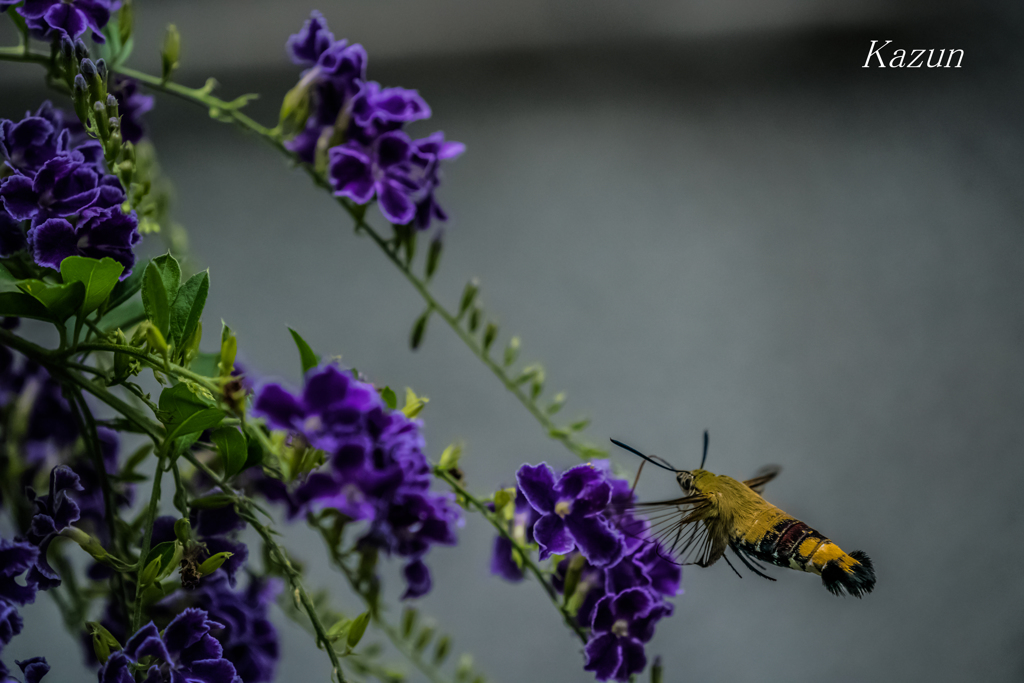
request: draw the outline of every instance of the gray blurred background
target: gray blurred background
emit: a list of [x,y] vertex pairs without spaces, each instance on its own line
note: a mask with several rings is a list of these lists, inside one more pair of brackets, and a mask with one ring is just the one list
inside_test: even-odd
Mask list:
[[[524,360],[544,362],[552,390],[568,392],[567,419],[589,413],[595,442],[614,436],[684,467],[698,464],[702,429],[711,430],[710,469],[743,479],[768,462],[784,467],[765,497],[850,550],[865,549],[877,566],[878,588],[864,600],[834,598],[810,575],[776,569],[777,583],[737,577],[724,565],[687,569],[674,617],[661,623],[647,653],[663,655],[667,681],[1024,681],[1024,588],[1020,483],[1024,478],[1024,323],[1020,303],[1024,272],[1024,115],[1021,10],[971,3],[799,1],[687,2],[394,1],[320,3],[334,33],[367,46],[371,79],[421,90],[435,114],[414,132],[444,131],[469,151],[449,168],[440,199],[452,215],[435,290],[453,306],[467,277],[481,275],[485,308],[502,323],[502,336],[521,334]],[[196,264],[211,267],[210,330],[221,317],[238,332],[244,360],[258,372],[298,382],[298,359],[284,325],[296,327],[323,354],[340,354],[378,384],[414,388],[432,399],[423,416],[432,457],[455,438],[467,442],[464,466],[471,488],[481,493],[512,484],[522,462],[574,463],[436,318],[420,351],[408,351],[408,331],[423,306],[411,288],[332,203],[272,150],[184,104],[160,97],[149,122],[166,171],[177,184],[176,217],[187,227]],[[492,530],[469,514],[459,547],[430,553],[436,588],[421,604],[494,681],[588,681],[580,650],[536,584],[511,585],[487,574]],[[306,2],[138,2],[139,44],[153,43],[170,20],[183,32],[183,83],[198,84],[215,74],[225,97],[258,90],[257,117],[271,124],[281,97],[298,76],[281,47],[309,13]],[[56,664],[52,679],[77,680],[78,653],[44,597],[26,612],[26,631],[4,652],[8,660],[42,653]],[[871,39],[891,39],[902,48],[965,48],[962,69],[861,69]],[[328,681],[327,660],[305,633],[278,614],[284,649],[278,681]],[[1,115],[18,116],[45,96],[32,68],[0,63]],[[340,608],[359,609],[326,564],[318,540],[298,527],[288,530],[287,544],[309,565],[311,586],[331,586]],[[672,495],[672,477],[648,470],[640,487],[645,497]],[[132,62],[151,71],[158,69],[155,46]],[[631,455],[614,452],[615,461],[632,470]],[[393,599],[401,589],[392,573],[386,590]]]

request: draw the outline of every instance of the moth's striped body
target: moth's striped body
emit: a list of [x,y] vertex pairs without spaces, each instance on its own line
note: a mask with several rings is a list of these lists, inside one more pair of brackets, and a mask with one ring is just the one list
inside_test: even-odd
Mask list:
[[851,572],[858,562],[821,533],[789,515],[771,504],[769,508],[745,533],[739,529],[734,530],[733,545],[755,559],[782,567],[795,569],[820,575],[829,562],[834,562],[845,572]]
[[[758,570],[758,561],[820,575],[825,587],[834,594],[848,593],[857,597],[872,591],[875,581],[872,563],[866,554],[860,551],[847,553],[822,534],[768,502],[760,495],[764,485],[778,475],[779,467],[768,467],[755,478],[741,482],[727,476],[714,474],[702,468],[690,471],[675,469],[659,458],[648,456],[613,439],[614,443],[660,467],[674,472],[683,494],[682,498],[651,503],[637,503],[630,508],[643,512],[646,517],[627,524],[623,531],[656,541],[660,549],[680,564],[694,564],[706,568],[723,557],[730,547],[747,568],[764,578],[772,579]],[[705,458],[707,450],[707,433],[705,433]]]

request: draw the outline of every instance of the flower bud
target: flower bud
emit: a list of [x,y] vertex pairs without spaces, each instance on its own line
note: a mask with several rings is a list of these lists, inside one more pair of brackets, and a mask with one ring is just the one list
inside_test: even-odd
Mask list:
[[108,94],[106,99],[106,103],[107,117],[114,118],[118,117],[119,112],[118,109],[118,103],[116,97],[112,94]]
[[426,329],[428,318],[433,308],[428,308],[416,321],[413,326],[410,338],[410,346],[412,350],[416,350],[420,346]]
[[191,525],[189,519],[185,518],[180,518],[174,522],[174,533],[177,540],[183,544],[188,544],[191,539]]
[[196,509],[214,509],[224,507],[234,502],[234,496],[228,494],[221,493],[217,494],[212,494],[191,500],[190,507]]
[[[93,107],[94,121],[101,140],[106,140],[110,134],[110,130],[109,119],[106,115],[104,103],[100,101],[94,101]],[[95,94],[94,89],[90,86],[90,96]]]
[[179,66],[180,50],[180,35],[175,24],[168,25],[161,51],[162,73],[162,77],[163,81],[167,81],[171,75]]
[[90,53],[88,48],[82,39],[78,38],[74,43],[75,56],[78,61],[81,61],[90,57]]
[[430,280],[438,267],[443,247],[443,242],[440,231],[432,241],[429,247],[425,271],[427,280]]
[[465,314],[465,313],[473,302],[479,290],[479,282],[476,278],[472,278],[465,286],[459,307],[458,318]]
[[486,353],[489,350],[496,338],[498,333],[498,326],[492,320],[486,324],[483,339],[483,348]]
[[74,43],[68,35],[67,33],[62,33],[60,38],[59,49],[62,60],[69,62],[75,57],[75,47]]
[[142,587],[152,584],[156,579],[160,571],[161,563],[161,557],[156,557],[145,567],[140,578],[140,582]]
[[100,58],[95,64],[98,74],[104,85],[106,85],[108,81],[109,74],[107,65],[104,58]]
[[201,564],[198,569],[201,575],[205,576],[210,574],[220,568],[226,560],[232,557],[233,553],[229,552],[220,552],[210,557]]
[[518,356],[521,342],[518,336],[514,336],[509,341],[504,351],[503,364],[505,367],[509,367],[514,363]]
[[75,76],[73,83],[73,101],[76,114],[83,125],[87,128],[89,127],[89,101],[88,86],[84,77],[80,74]]
[[86,627],[88,632],[92,637],[94,650],[100,663],[105,663],[112,651],[121,650],[122,646],[110,632],[98,622],[86,622]]

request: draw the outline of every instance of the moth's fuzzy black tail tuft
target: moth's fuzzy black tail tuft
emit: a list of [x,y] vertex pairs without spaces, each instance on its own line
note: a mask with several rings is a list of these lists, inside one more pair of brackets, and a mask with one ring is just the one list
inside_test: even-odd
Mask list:
[[873,590],[875,583],[875,575],[870,558],[862,551],[855,551],[849,554],[856,562],[847,570],[843,568],[839,562],[834,560],[825,564],[821,574],[823,583],[827,590],[835,595],[840,595],[845,592],[859,598]]

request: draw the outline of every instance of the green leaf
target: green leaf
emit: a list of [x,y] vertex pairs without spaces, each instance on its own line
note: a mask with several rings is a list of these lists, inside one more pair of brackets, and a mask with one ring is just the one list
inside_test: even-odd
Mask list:
[[168,439],[204,431],[216,426],[226,415],[224,411],[211,406],[208,402],[191,392],[186,383],[180,383],[174,386],[163,390],[159,399],[159,409],[162,419],[169,429]]
[[319,358],[300,334],[288,326],[289,333],[290,332],[299,352],[303,376],[311,369],[316,367],[319,363]]
[[108,309],[112,310],[125,302],[142,288],[143,275],[149,262],[147,261],[142,263],[136,263],[130,275],[126,278],[116,284],[111,294]]
[[97,309],[108,297],[118,283],[118,279],[124,270],[124,265],[107,256],[100,260],[79,256],[70,256],[61,261],[60,267],[61,276],[65,283],[81,282],[85,288],[85,294],[81,309],[81,314],[87,314]]
[[233,476],[243,469],[248,456],[248,450],[245,438],[235,427],[223,427],[212,432],[211,438],[222,458],[225,475],[229,477]]
[[409,418],[413,419],[422,411],[429,399],[424,396],[417,396],[411,388],[406,387],[405,405],[401,411]]
[[148,571],[150,566],[154,561],[159,560],[157,567],[157,576],[163,572],[168,566],[175,553],[176,541],[165,541],[151,548],[149,553],[146,558],[145,565]]
[[49,284],[40,280],[23,280],[17,284],[24,292],[30,295],[43,304],[50,313],[52,319],[62,322],[72,315],[81,305],[85,295],[85,288],[82,283],[76,282],[60,285]]
[[165,286],[169,303],[176,298],[180,284],[181,274],[180,265],[172,254],[168,253],[155,258],[150,262],[157,267]]
[[428,307],[417,319],[415,322],[410,335],[410,348],[414,350],[418,349],[422,342],[430,315],[433,309],[432,307]]
[[52,316],[46,307],[38,300],[28,294],[17,292],[5,292],[0,294],[0,316],[28,318],[43,320],[48,322],[52,321]]
[[370,617],[369,612],[364,612],[354,619],[348,631],[347,643],[350,648],[355,648],[362,638],[366,630]]
[[178,349],[190,339],[198,324],[206,301],[209,289],[209,277],[208,270],[194,275],[181,286],[171,306],[170,317],[170,340]]
[[385,403],[389,410],[395,410],[397,406],[397,397],[394,391],[388,386],[386,386],[379,391],[382,399]]
[[344,617],[341,617],[325,632],[328,639],[334,642],[346,636],[352,621]]
[[142,292],[142,299],[147,317],[161,332],[165,338],[169,332],[170,316],[170,307],[167,289],[159,267],[152,261],[147,267],[143,277]]
[[4,291],[17,291],[17,284],[18,278],[11,274],[10,272],[4,264],[0,263],[0,288]]

